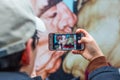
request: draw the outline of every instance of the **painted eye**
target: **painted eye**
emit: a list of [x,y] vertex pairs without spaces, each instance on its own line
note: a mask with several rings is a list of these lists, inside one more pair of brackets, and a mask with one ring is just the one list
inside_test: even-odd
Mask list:
[[56,17],[57,13],[56,12],[54,13],[50,16],[49,17],[49,18],[53,18]]

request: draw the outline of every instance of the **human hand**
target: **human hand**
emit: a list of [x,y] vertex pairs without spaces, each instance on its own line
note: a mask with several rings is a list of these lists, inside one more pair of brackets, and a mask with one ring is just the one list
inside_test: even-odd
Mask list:
[[83,51],[79,50],[73,50],[71,51],[75,54],[80,54],[85,58],[90,61],[91,61],[98,57],[103,56],[104,56],[102,52],[96,42],[93,38],[88,32],[83,29],[77,29],[76,33],[81,33],[82,32],[85,36],[81,38],[82,39],[77,42],[80,43],[84,43],[85,45],[85,49]]

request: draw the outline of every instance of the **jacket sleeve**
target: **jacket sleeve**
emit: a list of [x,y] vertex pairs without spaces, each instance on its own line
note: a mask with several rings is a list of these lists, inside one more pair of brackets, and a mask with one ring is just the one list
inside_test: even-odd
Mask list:
[[109,64],[104,56],[100,56],[102,57],[99,57],[90,62],[86,70],[86,80],[120,80],[120,78],[119,69],[113,67],[109,65]]
[[118,69],[110,66],[103,66],[105,67],[101,67],[97,69],[96,69],[89,74],[88,76],[88,80],[120,80],[120,76],[119,71]]

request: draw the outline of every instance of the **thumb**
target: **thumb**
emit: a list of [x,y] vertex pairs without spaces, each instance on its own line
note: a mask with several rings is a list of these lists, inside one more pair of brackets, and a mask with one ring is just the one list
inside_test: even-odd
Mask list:
[[89,41],[89,39],[85,37],[82,37],[81,40],[78,41],[78,43],[88,43]]

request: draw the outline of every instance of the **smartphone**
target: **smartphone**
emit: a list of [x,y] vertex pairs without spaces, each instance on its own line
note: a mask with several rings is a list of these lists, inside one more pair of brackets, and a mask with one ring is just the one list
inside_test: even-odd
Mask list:
[[54,50],[60,50],[64,51],[69,50],[84,50],[84,44],[83,43],[79,44],[78,41],[78,40],[82,39],[80,38],[84,36],[84,34],[83,33],[75,34],[76,33],[68,34],[62,34],[50,33],[49,36],[49,50],[53,51]]

